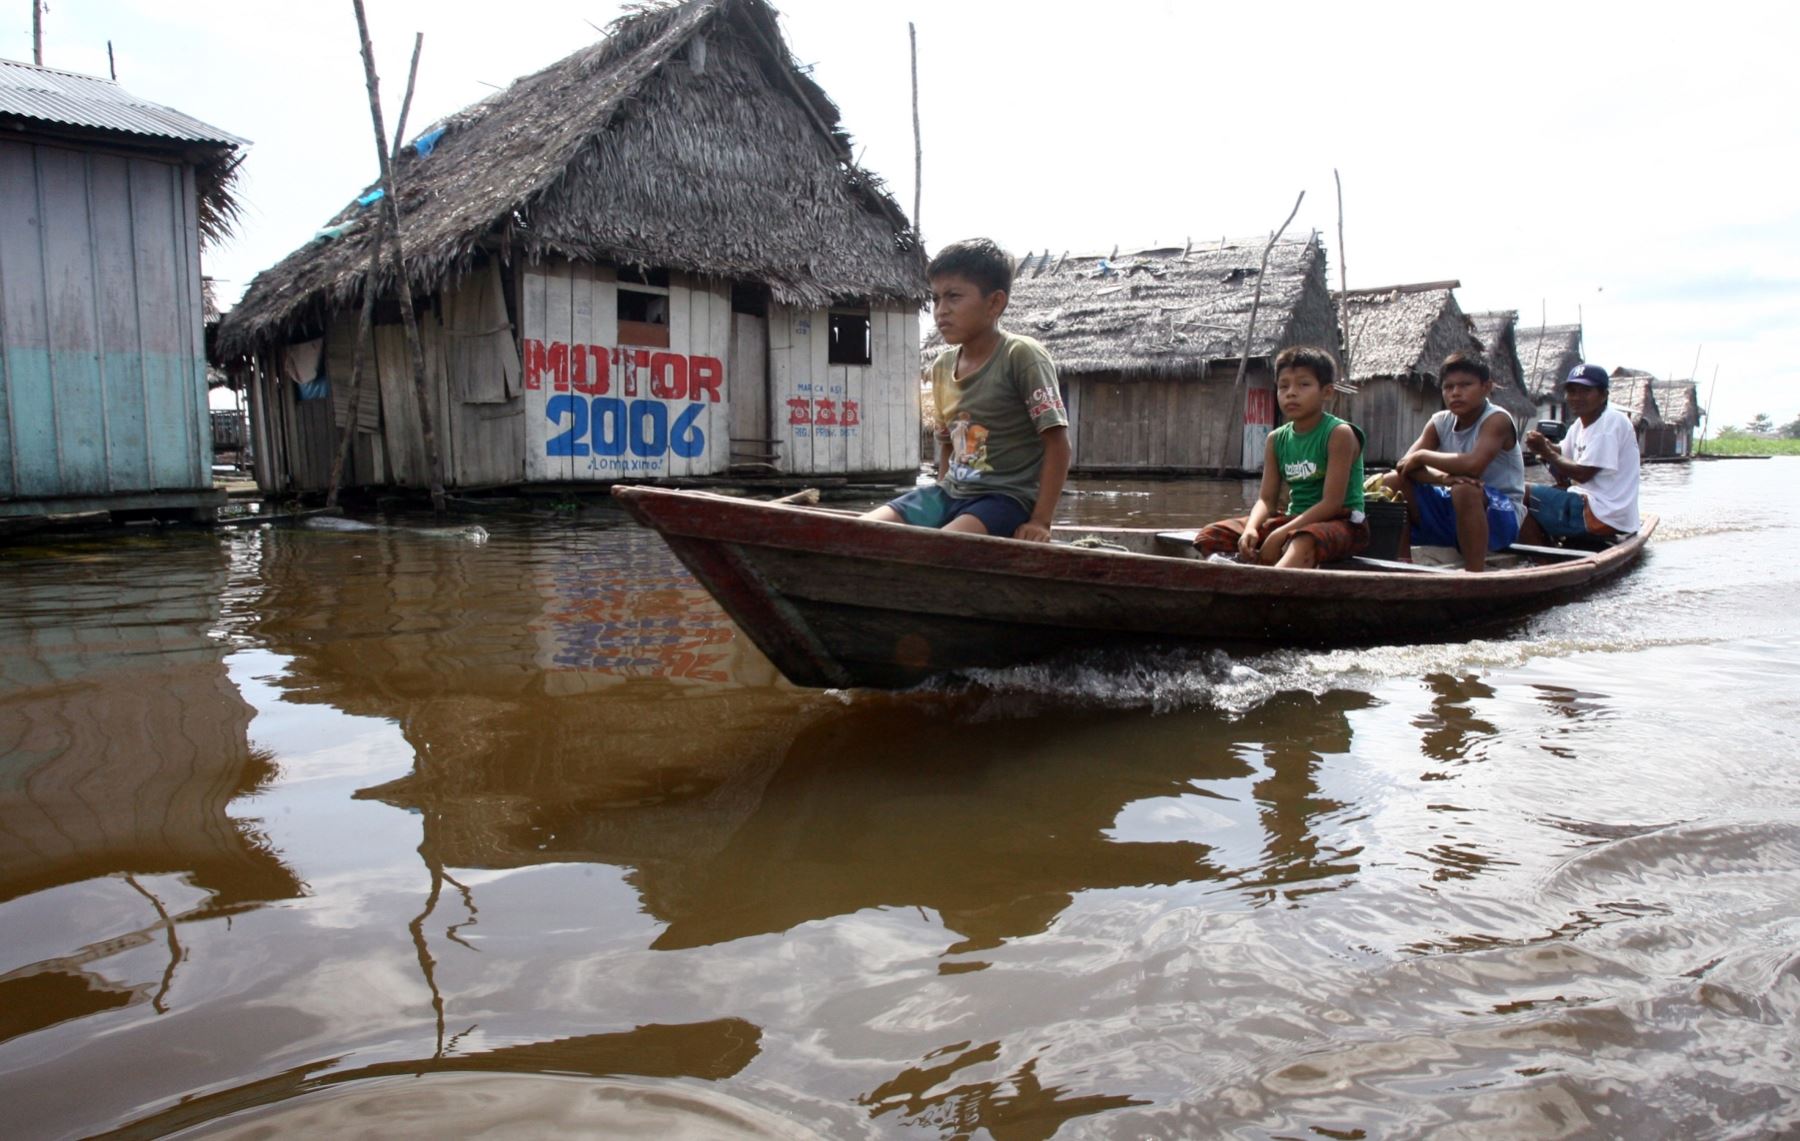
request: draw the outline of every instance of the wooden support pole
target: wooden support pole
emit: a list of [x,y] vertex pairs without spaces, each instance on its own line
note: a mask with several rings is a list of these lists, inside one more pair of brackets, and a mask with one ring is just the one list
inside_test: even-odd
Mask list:
[[1296,215],[1304,196],[1304,189],[1297,198],[1293,208],[1279,229],[1272,233],[1263,253],[1244,334],[1244,339],[1236,376],[1226,408],[1226,430],[1215,475],[1224,476],[1232,427],[1241,427],[1241,418],[1236,415],[1237,396],[1245,382],[1262,289],[1271,252],[1277,241]]
[[404,255],[404,238],[399,210],[397,192],[379,98],[379,83],[363,0],[352,0],[360,34],[366,81],[384,194],[381,201],[385,208],[397,297],[412,365],[414,384],[419,410],[419,427],[429,469],[430,493],[434,512],[441,516],[445,509],[441,464],[432,419],[430,398],[426,381],[424,358]]
[[[1547,327],[1547,299],[1541,299],[1540,332],[1534,351],[1531,372],[1532,383],[1535,383],[1543,347],[1543,342]],[[1555,404],[1554,394],[1551,399],[1551,405]]]
[[32,15],[33,61],[36,66],[43,67],[43,35],[42,20],[44,4],[42,0],[33,0]]
[[1339,266],[1340,270],[1339,308],[1341,325],[1342,357],[1340,363],[1343,381],[1348,382],[1351,370],[1352,337],[1349,322],[1347,276],[1347,261],[1345,251],[1343,202],[1341,178],[1338,171],[1334,168],[1334,182],[1336,186],[1338,217]]
[[1715,372],[1710,386],[1706,407],[1701,410],[1703,414],[1701,418],[1704,424],[1699,445],[1694,449],[1696,454],[1703,452],[1707,437],[1710,431],[1711,411],[1716,394],[1716,387],[1718,376],[1719,366],[1715,364]]
[[909,21],[909,38],[911,55],[912,117],[915,146],[915,190],[912,226],[915,235],[921,235],[920,213],[922,202],[922,140],[920,124],[916,26]]
[[[350,392],[345,427],[329,477],[326,507],[336,507],[344,469],[356,434],[362,393],[361,374],[365,351],[371,338],[373,314],[386,229],[386,214],[382,213],[375,223],[371,237],[371,251],[349,380]],[[397,159],[404,139],[406,124],[415,87],[422,44],[422,33],[417,33],[409,72],[409,76],[392,150],[392,158]]]

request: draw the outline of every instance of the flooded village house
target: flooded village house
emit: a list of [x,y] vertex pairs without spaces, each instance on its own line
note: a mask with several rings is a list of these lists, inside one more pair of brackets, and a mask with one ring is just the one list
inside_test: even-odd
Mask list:
[[1282,349],[1294,344],[1338,345],[1325,271],[1325,254],[1316,237],[1277,243],[1271,252],[1250,343],[1246,385],[1235,384],[1265,240],[1207,243],[1108,255],[1033,254],[1021,260],[1003,325],[1042,342],[1055,360],[1065,389],[1076,471],[1086,474],[1147,474],[1261,470],[1264,438],[1277,421],[1271,361]]
[[1695,434],[1705,413],[1698,402],[1697,383],[1693,380],[1676,380],[1662,381],[1653,379],[1651,388],[1663,421],[1660,428],[1647,434],[1647,454],[1652,457],[1690,457],[1695,452]]
[[1522,365],[1517,352],[1517,310],[1499,310],[1473,313],[1469,315],[1474,332],[1489,366],[1494,385],[1491,399],[1511,414],[1520,435],[1534,427],[1537,416],[1536,404],[1525,391]]
[[201,246],[225,235],[237,211],[231,188],[245,141],[179,112],[141,99],[108,80],[0,59],[0,457],[0,520],[89,511],[207,513],[224,497],[214,490],[203,329]]
[[1563,385],[1570,370],[1583,361],[1582,325],[1553,325],[1517,326],[1516,334],[1526,393],[1536,404],[1538,418],[1567,421],[1567,408],[1563,398]]
[[[409,282],[419,309],[432,423],[448,488],[761,473],[850,474],[916,471],[918,456],[918,310],[926,295],[923,254],[909,221],[876,179],[855,164],[835,106],[788,54],[771,8],[760,0],[695,0],[627,15],[600,41],[431,127],[403,151],[395,169]],[[259,485],[268,490],[315,491],[325,488],[339,432],[347,428],[351,363],[377,210],[361,198],[332,218],[319,237],[258,276],[219,329],[220,352],[249,374]],[[430,477],[397,304],[379,305],[345,485],[425,487]]]
[[1361,427],[1366,434],[1364,458],[1371,465],[1392,465],[1404,454],[1432,415],[1443,407],[1438,372],[1443,361],[1451,352],[1480,353],[1482,347],[1453,293],[1460,281],[1440,281],[1348,291],[1340,300],[1348,344],[1348,374],[1355,391],[1347,400],[1340,397],[1337,413]]
[[1612,371],[1612,379],[1608,394],[1610,404],[1624,412],[1632,422],[1641,456],[1653,456],[1652,446],[1663,433],[1664,423],[1654,386],[1658,383],[1651,373],[1638,369],[1619,367]]

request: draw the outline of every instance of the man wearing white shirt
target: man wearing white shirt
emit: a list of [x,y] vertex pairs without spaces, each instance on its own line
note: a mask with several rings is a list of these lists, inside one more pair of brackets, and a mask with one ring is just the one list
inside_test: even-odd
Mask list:
[[1584,363],[1572,369],[1564,384],[1565,403],[1574,419],[1558,450],[1540,431],[1529,432],[1525,438],[1526,450],[1543,459],[1556,486],[1531,485],[1526,488],[1527,517],[1521,527],[1520,542],[1537,544],[1586,537],[1606,542],[1636,532],[1640,526],[1638,509],[1640,456],[1635,431],[1627,414],[1609,404],[1610,377],[1602,367]]

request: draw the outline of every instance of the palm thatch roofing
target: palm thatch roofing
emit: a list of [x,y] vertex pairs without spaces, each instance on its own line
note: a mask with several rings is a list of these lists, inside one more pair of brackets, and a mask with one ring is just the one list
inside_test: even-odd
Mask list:
[[1658,383],[1650,373],[1635,369],[1615,368],[1608,394],[1610,404],[1624,411],[1638,428],[1652,428],[1661,426],[1663,421],[1655,396],[1654,385]]
[[[1019,261],[1003,326],[1043,342],[1063,375],[1201,376],[1212,362],[1237,359],[1241,354],[1266,239],[1149,249],[1129,254],[1029,254]],[[1263,359],[1292,344],[1313,343],[1335,349],[1337,341],[1325,279],[1324,251],[1316,238],[1279,242],[1270,250],[1249,356]]]
[[197,220],[201,237],[210,245],[229,237],[241,211],[234,192],[247,141],[174,109],[134,95],[111,80],[9,60],[0,60],[0,132],[50,135],[71,141],[91,143],[162,155],[174,154],[195,167],[198,195]]
[[1422,377],[1435,381],[1442,361],[1452,352],[1480,353],[1481,349],[1470,323],[1453,294],[1460,281],[1442,281],[1353,290],[1340,297],[1350,340],[1348,374],[1354,385],[1381,378]]
[[1685,428],[1695,427],[1704,413],[1698,404],[1696,382],[1691,380],[1652,381],[1652,388],[1657,405],[1665,424]]
[[1582,361],[1582,327],[1578,324],[1553,326],[1519,326],[1516,331],[1519,358],[1522,366],[1526,391],[1536,401],[1551,399],[1558,394],[1569,372]]
[[1522,379],[1523,368],[1518,356],[1516,334],[1517,310],[1477,312],[1469,315],[1475,335],[1482,346],[1495,384],[1493,396],[1496,403],[1516,416],[1529,419],[1535,415],[1536,404],[1524,390]]
[[[778,302],[812,306],[853,299],[922,302],[926,295],[923,252],[907,218],[876,177],[856,165],[836,106],[791,58],[766,0],[687,0],[634,10],[611,25],[605,38],[434,125],[421,138],[443,131],[426,154],[407,146],[396,167],[408,276],[415,292],[430,292],[466,270],[483,250],[534,261],[551,257],[659,268],[764,283]],[[255,279],[221,329],[221,349],[230,356],[272,343],[360,296],[377,211],[351,201],[325,227],[346,227],[339,237],[310,242]]]

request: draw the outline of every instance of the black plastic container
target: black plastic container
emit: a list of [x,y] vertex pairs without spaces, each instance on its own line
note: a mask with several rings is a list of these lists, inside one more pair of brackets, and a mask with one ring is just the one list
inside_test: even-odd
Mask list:
[[1365,502],[1364,509],[1371,536],[1370,545],[1364,553],[1367,557],[1391,560],[1398,558],[1403,531],[1408,524],[1407,511],[1404,503],[1370,499]]

